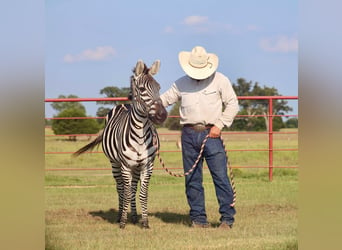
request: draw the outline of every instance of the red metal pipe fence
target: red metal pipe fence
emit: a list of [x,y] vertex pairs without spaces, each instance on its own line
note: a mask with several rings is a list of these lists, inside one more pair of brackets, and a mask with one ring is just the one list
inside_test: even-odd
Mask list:
[[[249,116],[258,117],[268,117],[268,132],[230,132],[236,134],[268,134],[268,149],[231,149],[228,151],[268,151],[268,165],[266,166],[269,170],[269,180],[272,181],[273,177],[273,168],[275,168],[273,165],[273,154],[276,150],[273,146],[273,136],[275,132],[273,130],[273,117],[281,116],[290,117],[298,117],[298,115],[277,115],[273,114],[273,100],[298,100],[298,96],[239,96],[238,99],[241,100],[268,100],[268,115],[239,115],[236,117],[251,117]],[[107,101],[128,101],[128,97],[115,97],[111,98],[49,98],[45,99],[45,102],[84,102]],[[60,119],[100,119],[105,117],[52,117],[48,118],[44,118],[47,120]],[[59,136],[93,136],[96,134],[77,134],[71,135],[56,135]],[[45,154],[71,154],[74,152],[45,152]],[[298,151],[298,149],[278,149],[278,151]],[[286,166],[282,168],[298,168],[298,166]],[[243,168],[259,168],[257,167],[247,166]],[[297,132],[283,132],[287,134],[294,133],[298,134]],[[178,151],[160,151],[163,152],[180,152]],[[179,116],[167,116],[175,118]],[[181,134],[179,133],[167,133],[170,134]],[[103,153],[99,151],[97,152],[91,152],[94,153]],[[45,135],[48,136],[57,136],[55,135]],[[282,132],[277,132],[278,135]],[[54,169],[46,169],[49,170],[56,170]],[[225,133],[230,133],[228,132],[222,132]],[[85,170],[83,169],[77,169],[80,170]]]

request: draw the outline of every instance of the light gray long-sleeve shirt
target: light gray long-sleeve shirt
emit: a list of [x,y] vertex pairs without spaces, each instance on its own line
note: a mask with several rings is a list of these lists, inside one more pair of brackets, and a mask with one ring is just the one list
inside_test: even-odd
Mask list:
[[239,107],[237,98],[230,81],[226,76],[219,72],[217,72],[208,78],[203,80],[195,80],[186,75],[180,78],[174,82],[170,89],[163,93],[160,97],[164,106],[166,107],[173,104],[179,100],[181,101],[179,112],[180,112],[180,124],[212,124],[221,129],[225,126],[229,128],[232,123],[234,118],[239,110]]

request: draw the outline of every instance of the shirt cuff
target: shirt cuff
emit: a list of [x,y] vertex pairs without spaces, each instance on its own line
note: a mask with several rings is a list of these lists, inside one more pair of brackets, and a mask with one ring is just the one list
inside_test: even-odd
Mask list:
[[222,130],[224,126],[223,122],[221,120],[217,120],[214,124],[214,126],[218,127],[221,131]]

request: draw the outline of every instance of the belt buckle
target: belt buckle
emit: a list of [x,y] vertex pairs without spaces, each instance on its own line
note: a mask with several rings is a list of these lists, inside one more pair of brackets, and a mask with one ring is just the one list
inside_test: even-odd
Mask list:
[[202,124],[197,124],[193,126],[193,129],[198,132],[202,132],[202,131],[206,130],[206,126]]

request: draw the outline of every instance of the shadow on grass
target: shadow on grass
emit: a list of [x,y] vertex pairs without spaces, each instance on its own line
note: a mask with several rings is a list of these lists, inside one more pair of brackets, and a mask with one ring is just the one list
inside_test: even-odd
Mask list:
[[189,215],[182,214],[169,212],[157,212],[155,213],[151,213],[150,215],[158,218],[162,220],[163,222],[168,223],[180,224],[189,225],[190,223]]
[[[190,224],[190,220],[188,215],[169,212],[158,212],[154,213],[149,213],[149,216],[153,216],[158,218],[162,220],[162,221],[166,223],[183,224],[188,225]],[[119,214],[118,210],[114,209],[110,209],[106,211],[101,210],[95,211],[90,211],[89,214],[94,217],[99,217],[108,222],[112,224],[118,223],[118,218]],[[130,218],[130,212],[127,217]],[[139,220],[141,217],[141,215],[139,215]]]
[[106,211],[101,210],[97,211],[91,211],[88,213],[94,217],[99,217],[106,221],[107,221],[112,224],[113,224],[117,223],[118,215],[118,211],[114,209],[110,209]]

